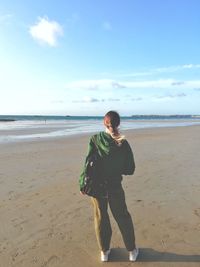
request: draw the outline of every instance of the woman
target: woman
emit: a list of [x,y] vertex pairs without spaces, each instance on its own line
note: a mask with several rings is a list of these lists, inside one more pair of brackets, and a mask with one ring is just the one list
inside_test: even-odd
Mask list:
[[[126,249],[129,251],[129,261],[136,261],[139,251],[136,247],[134,229],[132,220],[127,208],[125,200],[125,195],[121,184],[122,180],[122,175],[130,175],[134,173],[135,167],[133,154],[130,146],[125,137],[121,135],[118,128],[120,124],[120,117],[118,113],[114,111],[109,111],[104,118],[105,131],[91,137],[89,144],[88,153],[86,159],[89,157],[96,147],[101,158],[102,170],[102,179],[106,179],[107,185],[107,193],[101,196],[95,197],[91,197],[94,208],[94,218],[96,235],[99,247],[101,251],[101,261],[108,261],[110,250],[110,244],[112,232],[110,221],[107,209],[109,204],[112,214],[118,225],[121,232]],[[80,191],[83,194],[82,190],[84,185],[84,177],[85,167],[79,179]]]

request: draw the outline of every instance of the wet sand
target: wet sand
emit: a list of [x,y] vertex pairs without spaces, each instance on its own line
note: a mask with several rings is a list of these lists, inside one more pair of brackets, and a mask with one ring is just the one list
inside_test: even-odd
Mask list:
[[[85,135],[30,142],[29,141],[9,144],[0,144],[0,263],[0,267],[57,267],[102,266],[99,257],[99,252],[94,233],[92,205],[90,199],[79,194],[78,185],[78,179],[86,151],[89,135]],[[125,131],[126,136],[134,151],[136,166],[136,173],[132,176],[124,177],[123,186],[126,192],[127,205],[134,221],[137,244],[140,249],[140,255],[134,266],[200,266],[200,144],[200,126],[189,126],[191,127],[161,128]],[[111,219],[113,231],[111,257],[108,266],[130,266],[134,263],[128,262],[128,256],[115,221]]]

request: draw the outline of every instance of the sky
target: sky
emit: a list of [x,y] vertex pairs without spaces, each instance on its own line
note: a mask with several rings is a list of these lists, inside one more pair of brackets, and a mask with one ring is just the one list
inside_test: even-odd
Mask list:
[[83,0],[47,0],[0,0],[0,115],[16,114],[39,115],[103,115],[109,110],[116,110],[122,115],[149,114],[200,114],[200,0],[169,0],[165,1],[157,0]]

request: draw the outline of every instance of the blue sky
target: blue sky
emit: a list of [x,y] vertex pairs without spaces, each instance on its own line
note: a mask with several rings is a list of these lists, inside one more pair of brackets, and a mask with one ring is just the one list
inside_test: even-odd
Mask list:
[[0,114],[38,114],[61,115],[103,115],[107,110],[114,109],[118,111],[123,115],[144,114],[200,114],[200,16],[200,1],[196,0],[126,0],[122,1],[90,0],[56,1],[50,0],[36,1],[24,0],[0,1]]

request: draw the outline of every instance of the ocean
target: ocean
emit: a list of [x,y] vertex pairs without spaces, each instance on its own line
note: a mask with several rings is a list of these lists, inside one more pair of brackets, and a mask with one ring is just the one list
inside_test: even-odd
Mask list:
[[[104,130],[103,121],[103,116],[43,116],[37,115],[33,116],[23,115],[0,115],[0,143],[6,143],[29,140],[38,140],[43,138],[49,138],[81,134],[92,133],[98,132]],[[120,130],[137,129],[157,127],[175,127],[195,125],[200,125],[200,116],[194,115],[173,115],[169,116],[147,115],[136,115],[134,116],[127,116],[121,117],[121,121]]]

